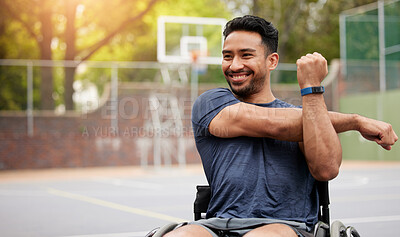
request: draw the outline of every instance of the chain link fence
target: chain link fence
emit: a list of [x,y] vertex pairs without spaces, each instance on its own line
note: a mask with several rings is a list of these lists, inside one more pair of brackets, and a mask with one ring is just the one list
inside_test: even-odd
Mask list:
[[344,85],[341,92],[345,95],[359,93],[382,91],[400,89],[400,1],[378,1],[378,2],[349,10],[342,13],[340,17],[341,57],[343,64],[343,73]]

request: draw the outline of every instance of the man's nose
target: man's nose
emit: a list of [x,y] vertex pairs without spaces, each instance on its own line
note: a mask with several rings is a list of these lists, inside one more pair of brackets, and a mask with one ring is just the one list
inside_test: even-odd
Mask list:
[[235,57],[234,57],[231,64],[229,68],[233,71],[238,71],[244,68],[244,66],[241,60],[239,59],[241,58]]

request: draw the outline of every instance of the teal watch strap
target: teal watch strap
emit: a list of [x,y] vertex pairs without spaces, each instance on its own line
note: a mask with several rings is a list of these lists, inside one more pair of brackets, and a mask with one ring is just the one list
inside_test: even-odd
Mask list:
[[307,95],[310,94],[319,94],[324,93],[325,90],[323,86],[320,86],[316,87],[309,87],[301,89],[301,96]]

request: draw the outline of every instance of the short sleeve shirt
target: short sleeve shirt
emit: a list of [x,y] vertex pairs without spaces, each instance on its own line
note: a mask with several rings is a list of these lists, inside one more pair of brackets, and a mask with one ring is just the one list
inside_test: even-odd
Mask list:
[[[226,107],[240,102],[228,88],[218,88],[204,92],[195,102],[192,112],[192,123],[197,150],[200,154],[205,173],[212,190],[212,197],[206,217],[235,218],[269,218],[301,222],[311,227],[317,222],[318,210],[318,195],[316,189],[315,180],[310,173],[306,162],[297,142],[282,141],[269,138],[238,137],[232,138],[220,138],[212,135],[208,129],[210,123],[219,112]],[[274,102],[263,104],[254,104],[266,109],[273,108],[293,108],[294,106],[275,98]]]

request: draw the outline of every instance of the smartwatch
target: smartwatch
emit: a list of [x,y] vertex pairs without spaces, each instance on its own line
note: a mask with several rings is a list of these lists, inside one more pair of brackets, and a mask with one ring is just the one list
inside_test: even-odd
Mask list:
[[320,94],[324,93],[325,90],[323,86],[320,86],[316,87],[309,87],[301,89],[301,96],[302,96],[310,94]]

